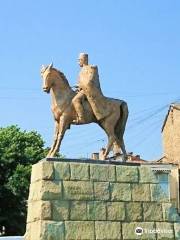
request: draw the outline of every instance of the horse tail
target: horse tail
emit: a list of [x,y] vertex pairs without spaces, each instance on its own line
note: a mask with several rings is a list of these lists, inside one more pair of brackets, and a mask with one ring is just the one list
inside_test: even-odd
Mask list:
[[120,105],[120,116],[117,122],[115,130],[116,135],[121,142],[123,139],[123,137],[127,121],[129,112],[128,110],[128,106],[126,102],[124,100]]

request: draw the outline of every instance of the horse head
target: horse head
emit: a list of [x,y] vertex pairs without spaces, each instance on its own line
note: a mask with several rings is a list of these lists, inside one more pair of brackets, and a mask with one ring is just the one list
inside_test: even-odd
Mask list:
[[40,73],[41,71],[41,76],[43,80],[43,85],[42,87],[44,92],[45,92],[49,93],[53,83],[52,72],[53,74],[53,63],[52,63],[47,66],[42,65],[41,69]]
[[59,70],[53,67],[53,63],[52,63],[47,66],[42,65],[41,70],[41,76],[43,80],[43,87],[42,87],[44,92],[49,93],[52,86],[58,89],[62,93],[63,90],[64,92],[69,90],[72,91],[70,87],[67,79],[65,75]]

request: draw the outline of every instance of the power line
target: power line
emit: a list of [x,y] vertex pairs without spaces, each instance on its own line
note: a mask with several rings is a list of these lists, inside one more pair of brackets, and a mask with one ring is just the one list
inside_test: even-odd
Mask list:
[[159,120],[158,123],[157,121],[152,129],[152,127],[148,129],[148,135],[146,132],[146,135],[139,141],[134,145],[133,144],[133,148],[137,147],[137,146],[141,145],[146,141],[150,139],[153,135],[154,134],[154,130],[158,130],[156,129],[160,128],[159,125],[159,123],[161,123]]
[[132,96],[130,92],[130,96],[128,92],[121,92],[117,90],[118,91],[114,90],[116,91],[112,90],[111,90],[106,92],[109,94],[113,93],[117,93],[119,94],[123,97],[133,97],[131,98],[136,97],[150,97],[154,96],[167,95],[175,94],[179,94],[179,92],[155,92],[147,93],[143,92],[143,93],[134,92]]
[[149,129],[150,129],[154,126],[161,123],[162,125],[162,119],[158,119],[158,120],[151,122],[153,123],[148,124],[148,126],[144,126],[140,125],[137,129],[137,131],[130,132],[133,134],[129,134],[125,137],[128,139],[131,138],[129,139],[137,140],[137,138],[143,136],[147,134],[145,133],[149,131]]
[[159,107],[159,105],[154,106],[149,108],[142,109],[132,114],[133,115],[138,115],[148,111],[148,112],[152,110],[157,109],[156,107]]
[[[136,124],[140,124],[150,119],[156,115],[160,113],[164,110],[169,106],[169,104],[165,104],[167,105],[164,105],[161,107],[155,110],[153,113],[149,114],[143,118],[139,120],[135,120],[135,124],[138,125]],[[129,126],[128,129],[130,129],[135,125],[133,124]]]
[[[101,141],[104,141],[104,139],[97,139],[99,140],[90,141],[82,144],[78,144],[78,149],[83,147],[83,149],[87,149],[88,148],[96,143],[96,144]],[[70,152],[73,153],[71,152],[75,153],[78,151],[74,151],[71,149]],[[73,145],[72,144],[69,148],[72,148]]]
[[[117,93],[123,96],[124,97],[134,97],[132,98],[141,97],[146,97],[165,95],[177,94],[180,92],[152,92],[150,93],[140,92],[141,93],[137,92],[133,93],[133,95],[130,94],[132,93],[126,92],[121,92],[117,90],[111,90],[106,92],[110,93],[108,94],[113,93]],[[38,88],[30,88],[14,87],[9,87],[1,86],[0,89],[0,91],[20,91],[29,92],[33,92],[35,91],[40,92],[41,88],[40,87]]]

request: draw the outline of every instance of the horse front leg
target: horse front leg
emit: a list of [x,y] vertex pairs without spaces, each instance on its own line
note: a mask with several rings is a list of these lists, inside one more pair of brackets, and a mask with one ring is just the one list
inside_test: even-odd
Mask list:
[[59,122],[58,129],[57,140],[53,150],[51,153],[51,157],[56,156],[54,155],[58,152],[62,141],[65,133],[69,126],[69,121],[68,123],[64,117],[62,117]]
[[59,126],[58,128],[59,125],[57,121],[55,121],[54,135],[53,142],[53,143],[46,157],[50,157],[51,156],[53,151],[55,147],[57,142],[58,134]]

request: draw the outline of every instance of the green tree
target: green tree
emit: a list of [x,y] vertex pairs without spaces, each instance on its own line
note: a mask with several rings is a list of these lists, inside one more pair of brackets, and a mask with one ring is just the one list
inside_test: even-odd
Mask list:
[[13,125],[5,128],[0,128],[0,232],[3,226],[5,227],[5,235],[23,235],[25,231],[26,219],[26,208],[30,181],[31,165],[37,162],[41,159],[45,157],[47,150],[44,145],[41,135],[34,131],[26,132],[28,131],[23,131],[18,127]]

